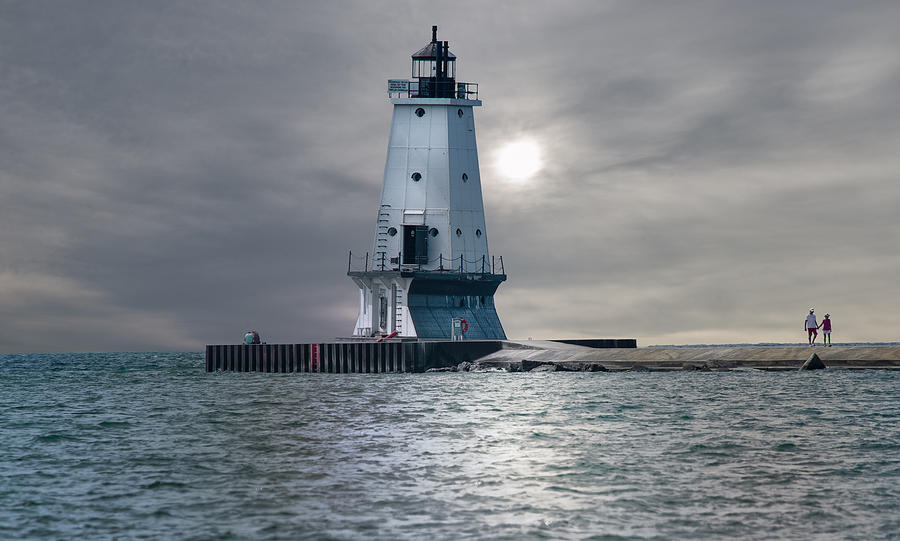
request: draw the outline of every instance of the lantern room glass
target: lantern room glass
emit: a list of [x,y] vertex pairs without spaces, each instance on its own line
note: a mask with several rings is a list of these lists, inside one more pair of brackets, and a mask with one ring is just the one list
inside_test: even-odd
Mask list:
[[[437,61],[434,59],[414,59],[412,62],[412,77],[417,78],[430,78],[436,76],[436,67]],[[455,60],[449,58],[446,63],[448,72],[444,76],[450,79],[455,79]]]

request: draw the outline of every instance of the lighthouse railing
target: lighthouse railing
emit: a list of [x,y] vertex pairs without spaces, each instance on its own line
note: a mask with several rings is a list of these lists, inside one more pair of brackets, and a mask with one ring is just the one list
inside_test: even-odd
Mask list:
[[506,275],[503,256],[485,255],[471,260],[461,255],[452,258],[441,254],[434,258],[414,263],[403,263],[403,252],[398,252],[395,256],[391,256],[384,252],[379,252],[372,256],[367,252],[363,255],[354,256],[351,250],[348,257],[348,266],[347,273],[388,272],[399,272],[404,271],[445,273],[495,275]]
[[422,84],[418,81],[391,79],[388,83],[388,94],[390,98],[422,98],[445,97],[468,100],[479,100],[479,95],[478,83],[447,81],[431,81]]

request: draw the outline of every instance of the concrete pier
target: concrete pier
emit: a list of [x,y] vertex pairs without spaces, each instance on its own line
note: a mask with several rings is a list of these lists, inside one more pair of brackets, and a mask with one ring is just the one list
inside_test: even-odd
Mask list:
[[828,368],[860,369],[865,368],[900,369],[900,346],[771,347],[767,346],[637,348],[634,340],[593,340],[527,341],[490,340],[466,341],[428,341],[422,340],[373,342],[347,341],[310,344],[210,345],[206,349],[206,371],[219,371],[283,373],[288,372],[353,373],[425,372],[431,369],[453,369],[463,363],[470,369],[483,370],[531,371],[535,369],[559,371],[686,370],[727,370],[747,368],[766,370],[797,370],[815,352]]
[[527,370],[544,364],[561,365],[567,370],[588,369],[592,366],[608,370],[630,370],[636,368],[655,370],[695,370],[699,369],[720,370],[747,368],[766,370],[797,370],[815,352],[828,368],[860,369],[865,368],[900,369],[900,346],[835,346],[831,347],[785,346],[690,347],[616,348],[587,348],[575,344],[550,341],[517,341],[504,343],[504,348],[477,360],[482,367],[512,370]]

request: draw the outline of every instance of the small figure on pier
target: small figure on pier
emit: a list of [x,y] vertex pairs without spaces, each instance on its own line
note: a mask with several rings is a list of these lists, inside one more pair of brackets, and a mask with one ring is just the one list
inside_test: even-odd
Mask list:
[[814,308],[810,308],[809,313],[806,317],[804,325],[808,333],[809,346],[813,348],[815,340],[817,337],[817,332],[818,326],[814,312]]
[[831,347],[831,332],[832,328],[831,325],[830,314],[826,313],[822,322],[820,325],[823,331],[823,347]]
[[249,330],[247,330],[243,338],[243,343],[247,345],[251,345],[253,343],[254,335],[253,331]]
[[254,330],[252,332],[253,337],[252,338],[252,344],[260,344],[261,342],[260,336],[258,332]]

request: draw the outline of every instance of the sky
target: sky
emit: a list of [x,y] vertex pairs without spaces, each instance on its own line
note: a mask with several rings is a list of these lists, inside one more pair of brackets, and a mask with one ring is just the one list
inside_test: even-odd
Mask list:
[[[802,324],[810,307],[832,314],[835,342],[900,340],[900,20],[900,3],[807,1],[467,1],[180,1],[98,0],[74,2],[0,0],[0,352],[200,350],[207,343],[235,343],[252,327],[269,343],[326,340],[353,333],[359,291],[346,275],[348,254],[371,250],[391,117],[385,81],[410,75],[410,55],[430,41],[432,24],[457,56],[457,80],[478,83],[483,106],[476,109],[476,126],[490,250],[503,258],[508,278],[494,299],[509,338],[637,338],[639,345],[807,341]],[[510,145],[530,144],[541,160],[531,176],[516,177],[501,157]]]

